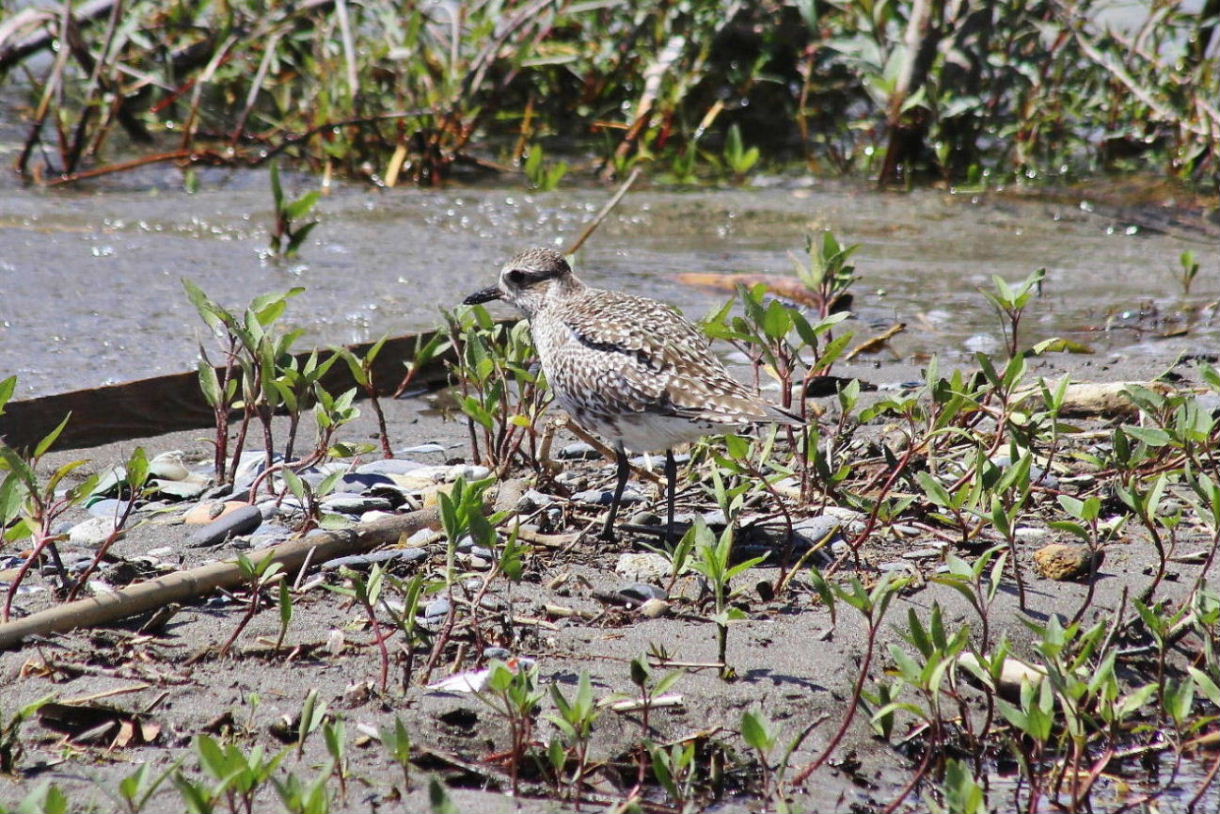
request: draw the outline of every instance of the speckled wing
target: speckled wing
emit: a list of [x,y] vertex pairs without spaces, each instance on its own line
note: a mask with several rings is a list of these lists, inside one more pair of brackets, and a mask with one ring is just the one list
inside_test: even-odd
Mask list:
[[657,301],[609,291],[589,289],[566,303],[561,318],[581,347],[571,349],[573,356],[593,352],[600,358],[595,366],[607,378],[593,384],[609,413],[646,412],[717,424],[734,425],[759,421],[792,421],[790,417],[770,406],[733,379],[712,352],[706,336],[671,307]]

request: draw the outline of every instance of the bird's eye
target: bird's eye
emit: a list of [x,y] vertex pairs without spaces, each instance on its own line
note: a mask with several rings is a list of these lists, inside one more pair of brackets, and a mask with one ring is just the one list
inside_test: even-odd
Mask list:
[[521,285],[524,281],[526,276],[524,272],[517,269],[513,269],[506,273],[506,278],[509,283],[515,286]]

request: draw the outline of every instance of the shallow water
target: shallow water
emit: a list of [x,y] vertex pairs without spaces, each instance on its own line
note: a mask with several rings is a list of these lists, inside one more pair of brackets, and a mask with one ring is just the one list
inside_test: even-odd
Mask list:
[[[518,189],[378,190],[352,186],[334,188],[318,207],[321,221],[296,261],[276,262],[266,257],[271,198],[266,173],[205,171],[202,191],[184,194],[178,169],[164,168],[138,179],[118,179],[106,192],[0,189],[0,376],[20,375],[19,396],[37,395],[189,369],[195,362],[201,326],[178,280],[187,276],[227,306],[239,307],[256,294],[304,285],[306,293],[293,300],[285,320],[306,330],[305,343],[347,343],[434,327],[440,309],[493,282],[501,261],[528,245],[564,246],[576,237],[610,194],[592,188],[531,195]],[[672,276],[681,271],[791,273],[788,252],[802,252],[805,231],[832,228],[842,242],[858,243],[855,332],[860,340],[901,320],[909,329],[892,343],[898,357],[918,360],[933,352],[958,362],[975,350],[998,351],[1002,341],[999,322],[979,291],[994,273],[1015,282],[1042,265],[1049,269],[1043,297],[1033,303],[1022,334],[1031,341],[1060,334],[1085,342],[1104,355],[1214,347],[1220,325],[1206,320],[1185,337],[1157,339],[1183,304],[1175,277],[1180,252],[1194,248],[1204,265],[1189,302],[1199,306],[1216,298],[1215,263],[1201,239],[1143,231],[1088,211],[1088,205],[955,195],[934,190],[894,195],[817,182],[759,188],[681,192],[640,190],[629,194],[577,257],[578,271],[591,283],[659,297],[701,317],[729,295],[680,285]],[[312,181],[294,178],[297,195]]]

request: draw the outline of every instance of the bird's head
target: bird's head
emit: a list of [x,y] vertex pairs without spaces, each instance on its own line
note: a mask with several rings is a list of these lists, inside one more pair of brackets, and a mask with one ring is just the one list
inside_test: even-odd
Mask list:
[[521,309],[527,316],[531,316],[543,306],[550,296],[568,290],[578,284],[567,261],[560,252],[544,248],[532,248],[518,254],[504,264],[500,271],[498,284],[472,294],[463,301],[469,305],[502,299]]

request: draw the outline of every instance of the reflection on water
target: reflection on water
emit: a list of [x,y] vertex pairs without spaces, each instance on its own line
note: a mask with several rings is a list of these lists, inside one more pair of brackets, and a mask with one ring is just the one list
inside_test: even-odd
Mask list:
[[[610,194],[607,190],[570,190],[534,195],[517,189],[377,190],[338,187],[320,206],[321,220],[297,261],[278,263],[265,258],[270,197],[266,174],[246,172],[212,176],[201,193],[190,195],[166,189],[104,192],[0,190],[0,376],[18,373],[22,397],[193,368],[201,325],[179,286],[187,276],[223,304],[239,307],[256,294],[301,285],[308,292],[292,301],[287,317],[313,343],[348,343],[432,327],[439,308],[455,306],[465,294],[492,282],[503,259],[527,245],[563,246],[577,235]],[[724,300],[725,293],[691,290],[671,277],[681,271],[791,273],[789,253],[802,251],[805,231],[832,228],[842,241],[859,243],[856,332],[861,339],[901,320],[909,327],[892,345],[906,359],[937,353],[955,359],[999,346],[999,323],[978,290],[995,274],[1017,281],[1043,265],[1049,270],[1043,298],[1034,304],[1022,332],[1031,340],[1059,334],[1087,342],[1100,353],[1140,352],[1140,348],[1192,347],[1216,337],[1220,324],[1202,324],[1185,337],[1161,340],[1179,314],[1178,255],[1195,248],[1204,264],[1190,301],[1205,304],[1217,294],[1210,257],[1198,242],[1125,227],[1071,203],[980,200],[933,191],[888,196],[821,182],[804,187],[680,192],[637,191],[629,194],[577,258],[578,271],[592,283],[662,298],[699,317]]]

